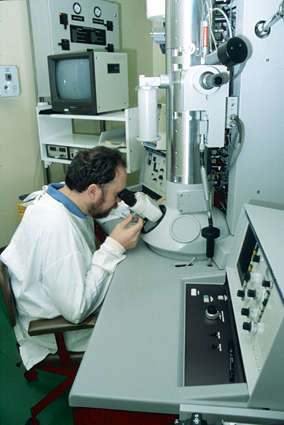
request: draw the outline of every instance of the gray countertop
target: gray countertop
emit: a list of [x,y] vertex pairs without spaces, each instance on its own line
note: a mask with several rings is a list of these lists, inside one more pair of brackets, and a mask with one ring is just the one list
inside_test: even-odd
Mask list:
[[245,406],[248,397],[246,384],[231,384],[228,392],[228,385],[189,387],[183,387],[184,337],[184,290],[186,282],[224,284],[224,271],[218,270],[216,266],[211,267],[209,276],[207,261],[194,262],[191,267],[176,267],[180,262],[162,257],[152,252],[141,239],[136,248],[127,252],[127,257],[117,268],[100,313],[87,350],[70,393],[69,401],[71,406],[179,414],[180,403],[189,403]]

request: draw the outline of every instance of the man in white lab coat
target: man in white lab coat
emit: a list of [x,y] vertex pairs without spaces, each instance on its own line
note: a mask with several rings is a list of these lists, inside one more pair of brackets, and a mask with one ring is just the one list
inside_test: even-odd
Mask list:
[[[132,214],[116,226],[99,250],[95,250],[93,218],[105,218],[120,200],[118,195],[126,186],[126,177],[125,162],[118,150],[100,147],[78,153],[67,169],[65,184],[51,184],[37,202],[27,208],[22,220],[9,245],[1,255],[1,259],[8,267],[11,277],[11,281],[19,315],[15,329],[16,336],[20,346],[20,352],[24,365],[28,369],[48,355],[57,351],[54,334],[30,338],[27,332],[30,320],[43,318],[52,318],[62,315],[71,322],[78,323],[100,306],[106,293],[117,264],[125,258],[125,250],[136,247],[143,224],[141,217],[136,225],[127,226],[132,222]],[[92,330],[66,332],[65,337],[67,349],[74,351],[85,351]]]

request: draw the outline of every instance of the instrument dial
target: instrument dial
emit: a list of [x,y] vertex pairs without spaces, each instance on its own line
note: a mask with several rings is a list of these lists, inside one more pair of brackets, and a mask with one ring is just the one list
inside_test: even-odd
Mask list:
[[80,14],[82,10],[82,9],[81,5],[77,2],[76,1],[73,5],[73,9],[76,14]]
[[100,7],[96,6],[94,9],[94,13],[96,17],[100,17],[102,12],[101,11]]

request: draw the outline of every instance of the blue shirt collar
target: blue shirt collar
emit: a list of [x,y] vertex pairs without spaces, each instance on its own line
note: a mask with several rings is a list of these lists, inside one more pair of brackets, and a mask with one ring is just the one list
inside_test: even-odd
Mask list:
[[48,185],[48,188],[46,192],[48,194],[53,198],[64,205],[66,209],[72,213],[73,214],[80,218],[87,219],[87,215],[86,217],[77,206],[66,196],[58,190],[64,186],[64,184],[60,183],[53,183]]

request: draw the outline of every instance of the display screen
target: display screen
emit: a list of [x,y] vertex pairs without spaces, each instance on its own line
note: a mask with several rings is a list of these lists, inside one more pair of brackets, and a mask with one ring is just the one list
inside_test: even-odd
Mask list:
[[244,286],[244,282],[246,281],[246,275],[249,271],[249,268],[252,256],[257,244],[257,242],[254,234],[250,226],[248,226],[243,245],[240,254],[237,265],[239,275],[242,286]]
[[56,82],[57,92],[59,99],[80,100],[84,100],[91,99],[91,88],[90,73],[89,58],[76,58],[74,59],[63,59],[56,62],[55,71],[55,78]]

